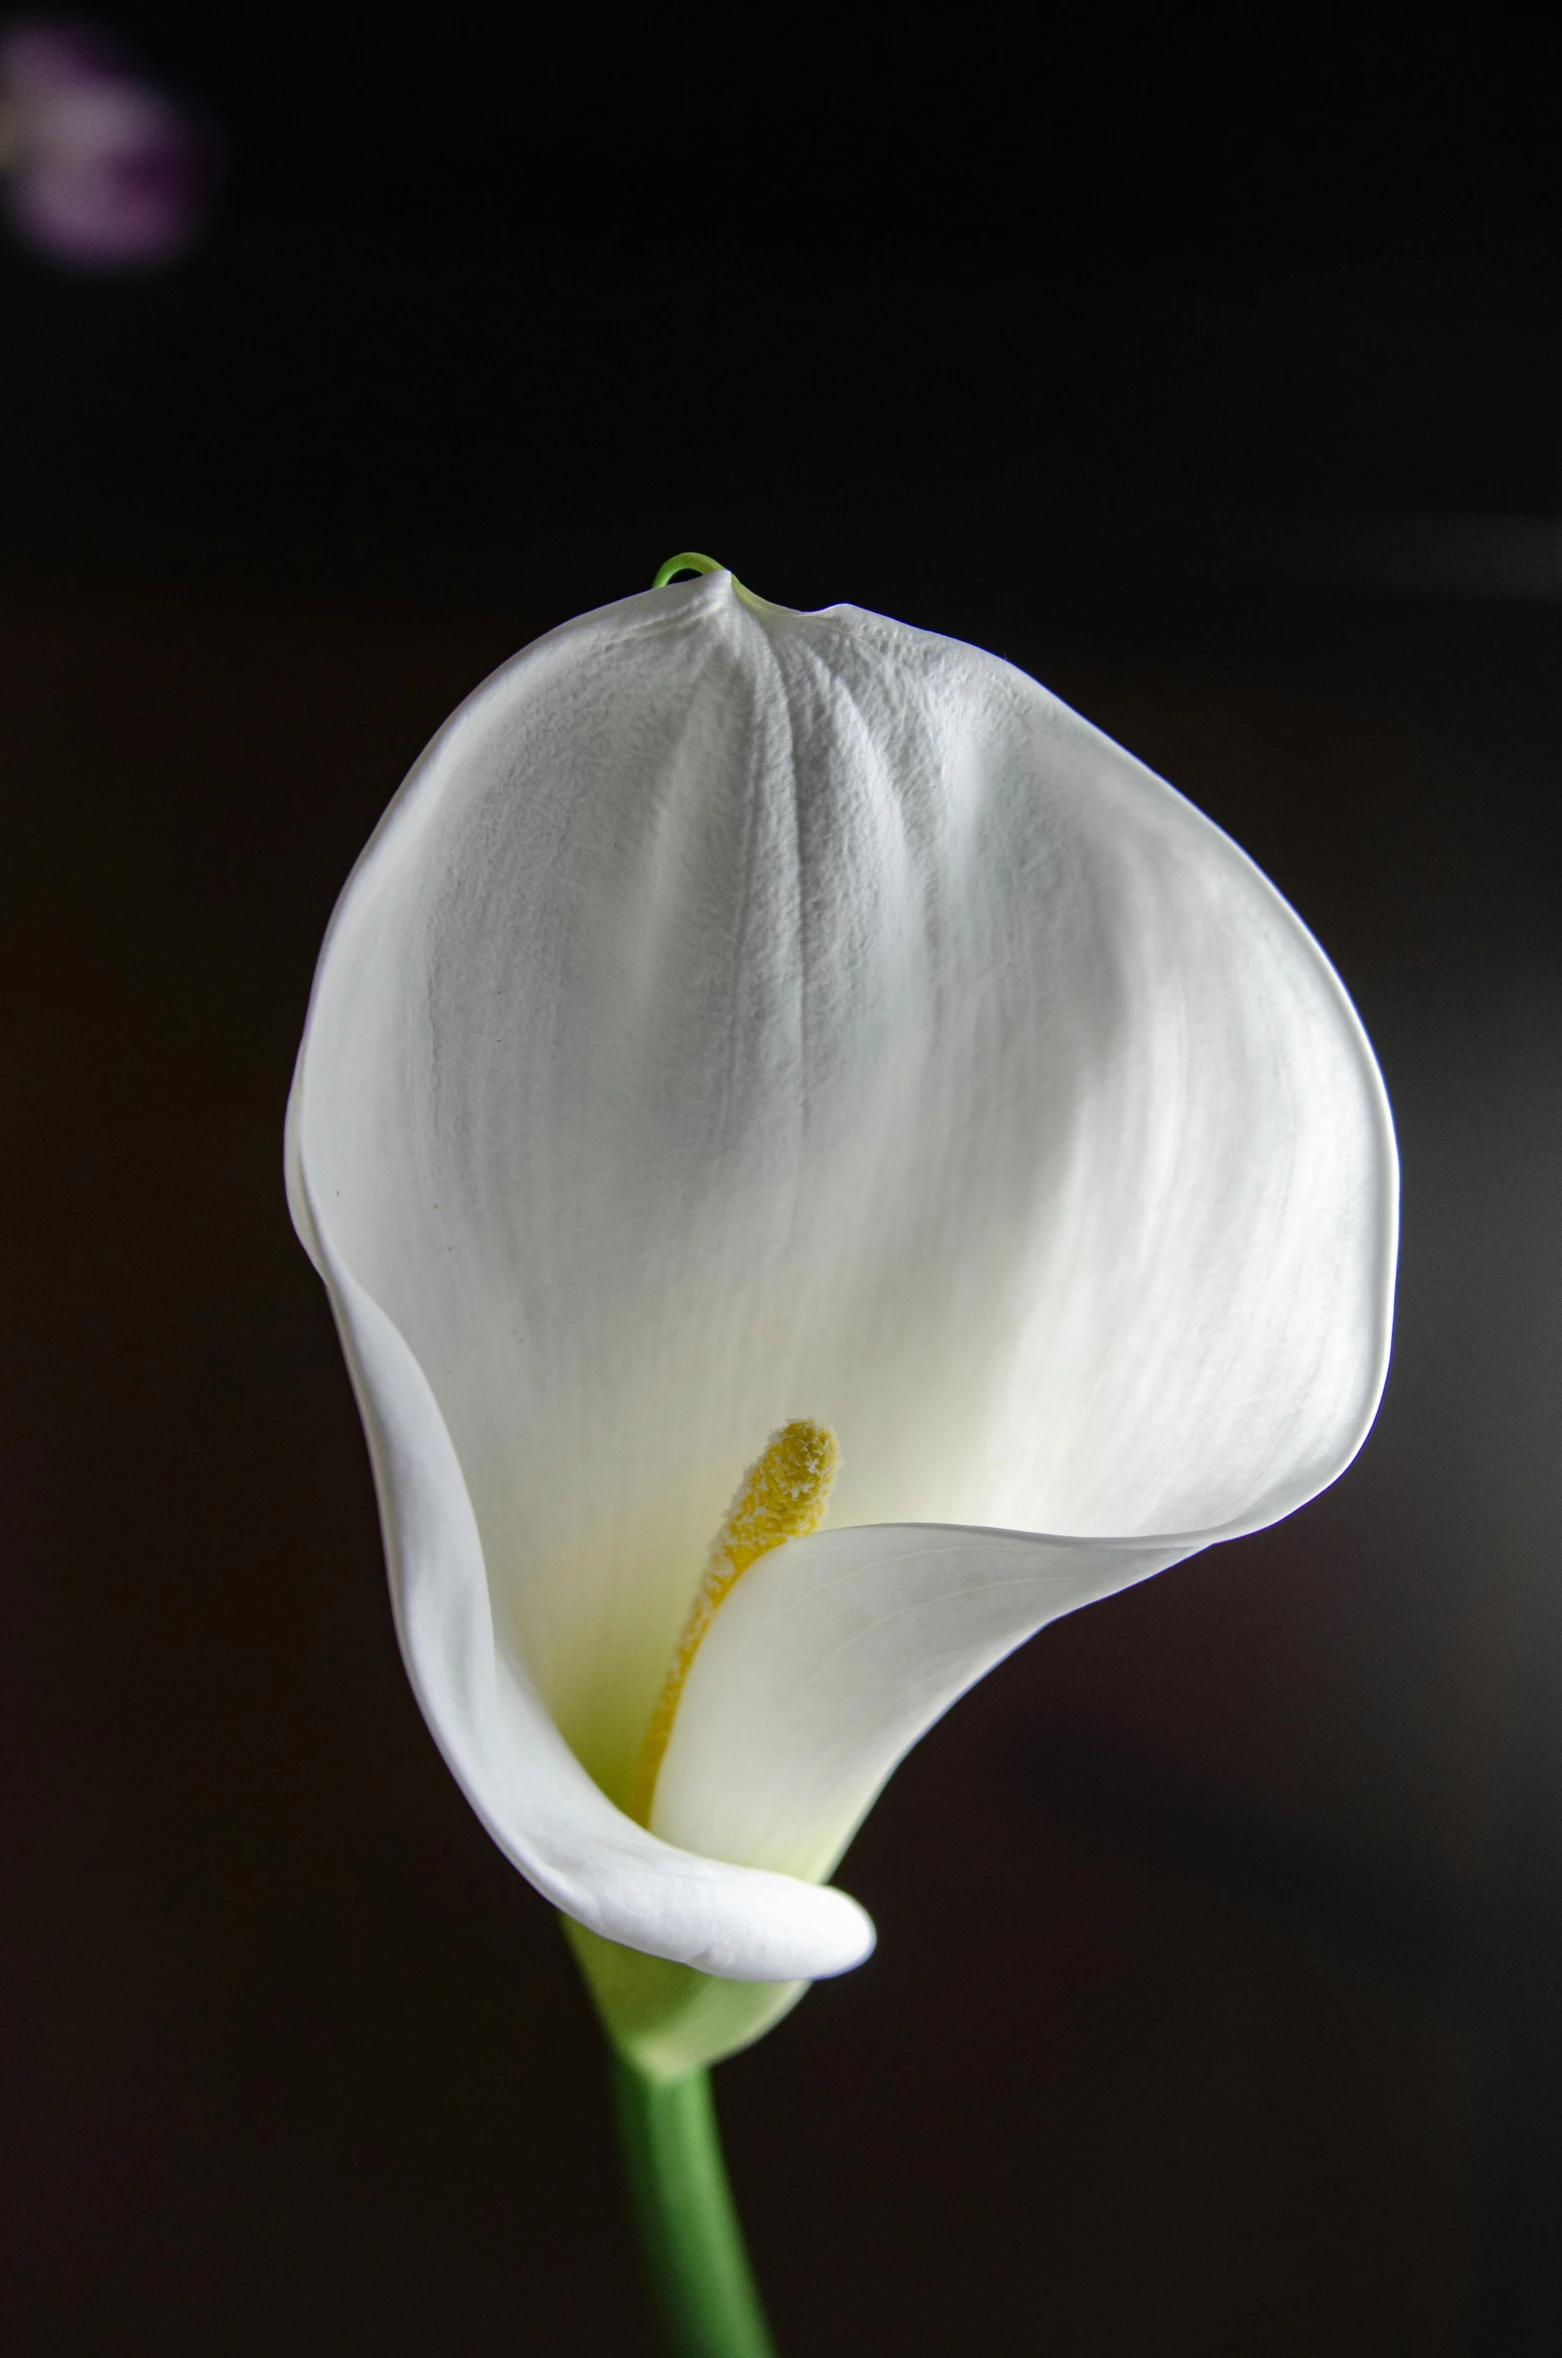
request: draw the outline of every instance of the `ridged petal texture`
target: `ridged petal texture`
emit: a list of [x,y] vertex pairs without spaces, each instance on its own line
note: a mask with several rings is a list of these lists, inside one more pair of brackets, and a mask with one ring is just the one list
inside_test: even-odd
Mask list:
[[[332,1294],[372,1446],[403,1648],[424,1711],[456,1775],[508,1856],[568,1914],[615,1941],[729,1977],[778,1982],[843,1970],[872,1945],[864,1913],[822,1879],[898,1758],[973,1680],[1044,1622],[1218,1539],[1278,1519],[1340,1473],[1370,1425],[1386,1370],[1395,1237],[1395,1152],[1381,1081],[1353,1008],[1311,936],[1245,855],[1179,795],[1020,672],[984,653],[846,606],[810,615],[770,607],[720,572],[590,613],[529,647],[468,699],[408,778],[348,883],[323,948],[289,1115],[294,1216]],[[832,1427],[844,1455],[826,1529],[762,1557],[720,1606],[683,1689],[647,1832],[618,1811],[675,1640],[736,1479],[774,1428],[799,1415]]]

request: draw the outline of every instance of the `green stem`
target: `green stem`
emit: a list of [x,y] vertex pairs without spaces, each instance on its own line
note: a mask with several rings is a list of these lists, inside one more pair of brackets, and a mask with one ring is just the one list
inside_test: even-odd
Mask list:
[[697,2070],[671,2080],[650,2078],[614,2049],[612,2056],[614,2095],[621,2146],[636,2221],[669,2344],[677,2358],[775,2358],[775,2349],[753,2280],[724,2165],[707,2070]]

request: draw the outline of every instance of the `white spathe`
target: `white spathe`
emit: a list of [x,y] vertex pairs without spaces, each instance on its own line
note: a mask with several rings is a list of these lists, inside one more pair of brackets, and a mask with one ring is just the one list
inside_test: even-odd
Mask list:
[[[720,572],[623,601],[556,630],[499,670],[448,722],[393,802],[342,895],[321,956],[289,1113],[293,1215],[332,1295],[374,1455],[401,1639],[418,1697],[448,1761],[498,1843],[549,1899],[610,1940],[737,1979],[778,1982],[844,1970],[872,1946],[864,1912],[822,1879],[898,1758],[971,1682],[1048,1619],[1301,1504],[1343,1470],[1371,1423],[1387,1367],[1397,1164],[1375,1060],[1342,987],[1306,930],[1246,856],[1187,802],[1024,675],[989,655],[846,606],[811,615],[770,607]],[[789,1416],[833,1426],[845,1457],[826,1530],[763,1558],[723,1604],[688,1677],[646,1832],[617,1809],[710,1541],[741,1471]]]

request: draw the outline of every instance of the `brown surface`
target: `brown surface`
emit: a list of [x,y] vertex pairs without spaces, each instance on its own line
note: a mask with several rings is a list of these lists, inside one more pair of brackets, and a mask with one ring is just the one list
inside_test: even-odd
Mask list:
[[[6,791],[3,1230],[7,1245],[6,1889],[8,2347],[42,2354],[615,2353],[651,2347],[615,2177],[595,2033],[552,1920],[482,1836],[423,1732],[394,1653],[365,1456],[323,1299],[286,1223],[279,1173],[281,1111],[316,943],[338,883],[392,785],[453,700],[535,625],[509,618],[54,603],[0,624],[0,755]],[[1467,2347],[1477,2187],[1476,2048],[1434,1955],[1445,1917],[1486,1890],[1531,1597],[1533,1501],[1511,1483],[1494,1533],[1457,1381],[1484,1381],[1481,1283],[1447,1274],[1468,1205],[1451,1107],[1480,1080],[1492,1135],[1516,1102],[1489,1044],[1513,1036],[1457,983],[1481,800],[1457,765],[1390,713],[1202,672],[1074,660],[1053,682],[1231,821],[1313,920],[1362,997],[1425,1155],[1407,1256],[1403,1375],[1360,1469],[1285,1529],[1207,1557],[1053,1631],[964,1704],[899,1774],[842,1872],[879,1918],[881,1951],[718,2080],[733,2166],[784,2347],[799,2358],[860,2351],[1441,2358]]]

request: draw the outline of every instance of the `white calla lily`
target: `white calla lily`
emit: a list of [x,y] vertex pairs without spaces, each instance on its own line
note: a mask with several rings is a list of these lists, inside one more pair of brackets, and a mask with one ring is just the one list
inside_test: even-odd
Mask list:
[[[288,1167],[295,1221],[331,1293],[374,1456],[401,1640],[417,1695],[446,1758],[495,1839],[538,1889],[591,1935],[708,1976],[679,2064],[743,2042],[808,1979],[850,1968],[873,1941],[864,1912],[824,1881],[894,1764],[963,1690],[1046,1621],[1299,1505],[1343,1470],[1372,1421],[1387,1366],[1397,1170],[1382,1082],[1350,1001],[1308,932],[1245,855],[1180,796],[1021,673],[989,655],[846,606],[811,615],[773,608],[719,571],[587,614],[517,655],[456,712],[400,791],[344,891],[322,953],[290,1105]],[[739,1475],[775,1428],[803,1416],[830,1428],[843,1454],[825,1528],[765,1552],[723,1596],[673,1693],[647,1826],[623,1810],[704,1560]],[[612,2009],[614,1957],[587,1941],[586,1960]]]

